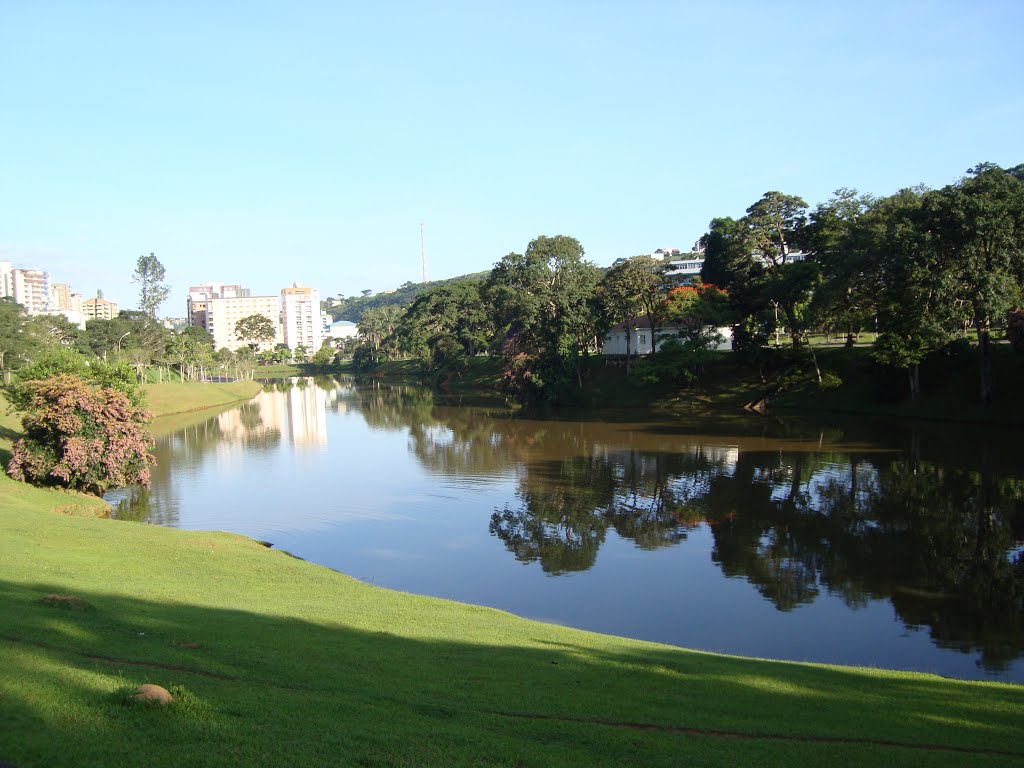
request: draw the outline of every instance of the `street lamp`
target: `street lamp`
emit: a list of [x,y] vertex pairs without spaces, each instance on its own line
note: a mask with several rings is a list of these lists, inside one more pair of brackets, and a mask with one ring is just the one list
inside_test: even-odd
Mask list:
[[128,331],[123,334],[118,340],[116,344],[116,348],[117,352],[121,352],[121,343],[125,337],[132,332]]

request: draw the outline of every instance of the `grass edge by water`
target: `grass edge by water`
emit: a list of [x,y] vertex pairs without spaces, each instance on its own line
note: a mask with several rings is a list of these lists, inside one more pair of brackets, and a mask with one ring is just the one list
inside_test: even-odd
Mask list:
[[[1020,759],[1015,743],[1024,719],[1024,686],[942,680],[933,676],[717,656],[531,622],[494,610],[383,590],[275,552],[238,535],[174,530],[110,520],[88,520],[65,508],[74,495],[22,486],[5,477],[0,502],[3,607],[4,689],[19,693],[0,702],[0,711],[14,723],[39,725],[39,712],[69,728],[86,717],[101,738],[81,745],[100,761],[108,748],[124,748],[130,735],[118,730],[114,691],[136,682],[180,680],[204,705],[212,723],[226,724],[217,736],[243,753],[253,747],[273,755],[288,734],[268,725],[266,735],[247,721],[268,705],[287,726],[300,729],[290,741],[314,741],[358,699],[371,715],[358,717],[336,737],[352,747],[380,716],[396,725],[397,732],[369,737],[366,764],[570,764],[582,754],[595,764],[622,758],[626,746],[653,764],[673,764],[682,752],[709,764],[785,762],[827,753],[836,764],[898,763],[909,748],[924,764],[955,764],[967,754],[980,763]],[[146,722],[131,714],[132,738],[157,748],[172,735],[158,717]],[[10,753],[0,746],[0,760],[31,766],[32,754],[47,754],[47,764],[64,764],[37,739]],[[39,603],[46,593],[78,594],[95,610],[55,612]],[[320,748],[313,743],[291,755],[297,762],[317,762]],[[313,713],[289,691],[297,686],[316,700]],[[202,741],[187,713],[188,730],[179,737]],[[247,684],[256,686],[264,700],[239,693]],[[237,733],[224,711],[240,711]],[[880,705],[892,708],[887,718],[874,712]],[[329,671],[342,660],[342,674]]]

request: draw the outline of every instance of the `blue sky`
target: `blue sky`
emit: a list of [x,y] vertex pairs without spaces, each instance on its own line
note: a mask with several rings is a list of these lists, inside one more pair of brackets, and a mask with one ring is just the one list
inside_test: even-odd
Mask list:
[[801,195],[813,206],[842,186],[882,195],[918,183],[942,187],[979,162],[1024,163],[1024,2],[537,2],[496,3],[398,2],[0,2],[0,259],[51,271],[51,279],[134,306],[138,290],[128,281],[138,256],[153,251],[165,266],[173,294],[162,313],[183,316],[186,286],[207,281],[240,282],[265,295],[297,281],[320,288],[322,296],[388,289],[420,277],[419,221],[424,221],[429,278],[441,278],[486,269],[539,234],[576,236],[597,265],[664,246],[689,248],[714,216],[739,215],[768,189]]

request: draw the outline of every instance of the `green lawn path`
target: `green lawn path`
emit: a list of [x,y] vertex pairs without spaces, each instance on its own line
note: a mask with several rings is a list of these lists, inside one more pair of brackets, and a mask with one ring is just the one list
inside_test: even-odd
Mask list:
[[[567,766],[792,765],[1024,765],[1024,686],[953,681],[932,676],[725,657],[591,633],[520,619],[505,612],[385,590],[226,533],[192,532],[86,516],[103,511],[103,504],[87,497],[29,488],[2,476],[0,483],[0,762],[24,768],[39,766],[438,765]],[[127,706],[124,694],[145,681],[171,688],[178,698],[168,707]],[[18,422],[0,409],[0,452],[7,452]],[[51,594],[76,596],[82,602],[69,606],[44,599]],[[652,585],[652,589],[691,589],[680,585]]]

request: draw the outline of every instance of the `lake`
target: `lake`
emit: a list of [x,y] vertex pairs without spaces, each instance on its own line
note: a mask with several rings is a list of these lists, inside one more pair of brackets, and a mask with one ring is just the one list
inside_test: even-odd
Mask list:
[[1024,476],[1017,432],[936,425],[886,425],[859,419],[822,422],[740,415],[687,421],[645,412],[565,412],[541,418],[443,398],[423,388],[328,377],[272,383],[252,402],[159,436],[151,489],[124,489],[108,494],[115,516],[175,527],[235,531],[372,584],[504,609],[528,618],[729,654],[925,671],[953,677],[1024,682]]

